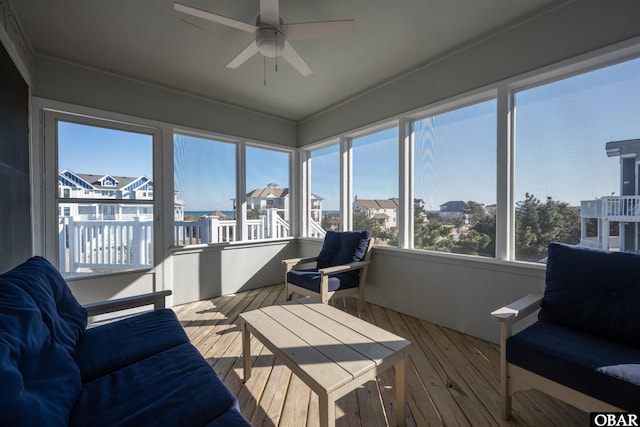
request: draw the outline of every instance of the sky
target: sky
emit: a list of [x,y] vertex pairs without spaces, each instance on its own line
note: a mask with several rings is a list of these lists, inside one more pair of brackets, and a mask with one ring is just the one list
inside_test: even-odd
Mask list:
[[[580,202],[619,193],[619,158],[606,156],[605,143],[614,140],[640,138],[640,60],[634,60],[519,92],[515,96],[515,198],[522,201],[528,192],[543,201],[548,197],[577,206]],[[496,101],[485,102],[415,121],[412,126],[415,155],[414,197],[423,199],[430,210],[450,200],[474,201],[488,205],[496,202]],[[59,170],[69,169],[81,173],[152,177],[152,138],[148,135],[60,122],[58,129]],[[235,196],[235,144],[178,135],[174,139],[175,184],[185,202],[185,211],[231,210]],[[386,199],[398,196],[398,154],[397,127],[353,139],[353,195],[363,199]],[[337,210],[339,206],[339,154],[337,144],[311,153],[311,191],[324,199],[324,210]],[[284,188],[288,187],[288,153],[254,147],[247,147],[247,192],[274,182]]]

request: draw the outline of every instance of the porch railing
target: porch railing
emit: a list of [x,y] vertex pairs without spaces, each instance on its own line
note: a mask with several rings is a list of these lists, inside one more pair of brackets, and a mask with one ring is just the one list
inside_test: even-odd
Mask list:
[[595,218],[606,219],[610,221],[640,221],[640,195],[632,196],[606,196],[595,200],[581,201],[581,217],[586,218]]
[[[151,219],[136,218],[126,221],[104,220],[76,220],[72,217],[63,217],[59,223],[59,253],[61,271],[70,273],[89,272],[101,269],[110,270],[127,270],[151,267],[153,262],[153,223]],[[237,224],[235,220],[222,220],[217,217],[204,217],[194,221],[175,221],[173,238],[175,246],[182,246],[230,242],[235,241],[237,234]],[[256,240],[290,236],[290,226],[273,210],[255,220],[246,221],[247,231],[245,240]],[[325,232],[319,225],[313,222],[312,226],[317,238],[324,236]]]

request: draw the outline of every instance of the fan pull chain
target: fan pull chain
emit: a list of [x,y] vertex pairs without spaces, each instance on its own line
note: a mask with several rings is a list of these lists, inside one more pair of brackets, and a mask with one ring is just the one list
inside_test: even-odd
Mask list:
[[278,70],[278,32],[276,31],[274,31],[276,42],[275,51],[276,49],[275,58],[275,72],[279,71]]
[[265,87],[266,85],[266,56],[263,56],[263,83]]

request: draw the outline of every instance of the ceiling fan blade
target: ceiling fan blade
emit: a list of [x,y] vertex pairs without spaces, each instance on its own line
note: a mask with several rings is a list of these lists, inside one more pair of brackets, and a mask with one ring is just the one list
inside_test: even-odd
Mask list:
[[230,62],[225,67],[234,69],[236,68],[245,62],[258,52],[258,48],[256,42],[252,41],[247,47]]
[[333,21],[323,21],[303,23],[299,23],[285,24],[280,27],[288,40],[297,40],[311,38],[316,38],[349,34],[353,32],[355,28],[355,20],[337,20]]
[[258,27],[236,20],[202,10],[178,3],[174,3],[174,9],[179,12],[183,13],[213,22],[221,24],[247,32],[254,35]]
[[271,25],[275,27],[278,27],[280,23],[279,8],[279,0],[260,0],[260,22],[262,23]]
[[282,57],[290,63],[298,72],[304,76],[309,76],[312,72],[312,70],[288,41],[285,41],[283,50],[282,51]]

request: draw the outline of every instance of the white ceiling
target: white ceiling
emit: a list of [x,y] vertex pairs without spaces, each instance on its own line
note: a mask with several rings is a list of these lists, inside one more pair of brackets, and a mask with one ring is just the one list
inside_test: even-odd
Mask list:
[[[135,78],[297,121],[330,107],[456,49],[463,47],[561,2],[547,0],[280,0],[280,13],[283,23],[346,19],[355,19],[355,31],[352,35],[291,42],[314,72],[304,78],[283,60],[278,60],[278,71],[274,73],[274,59],[267,59],[266,87],[263,58],[258,54],[235,70],[224,66],[254,39],[250,34],[173,11],[173,0],[11,0],[31,46],[36,53],[65,59]],[[185,4],[252,24],[256,22],[260,0],[179,0]]]

